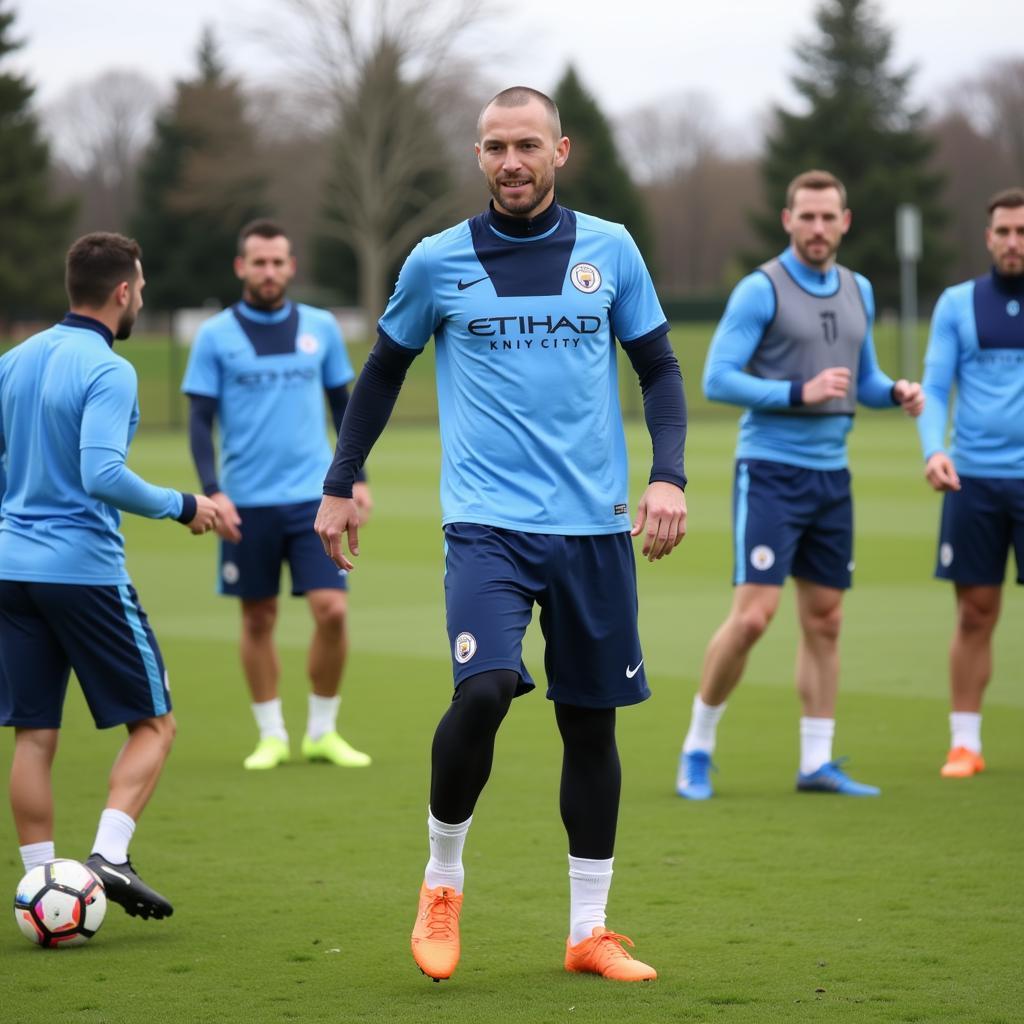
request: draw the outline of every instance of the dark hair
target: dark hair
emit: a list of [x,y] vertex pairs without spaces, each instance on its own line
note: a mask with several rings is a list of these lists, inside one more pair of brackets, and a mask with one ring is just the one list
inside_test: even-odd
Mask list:
[[553,100],[545,94],[532,88],[524,86],[514,86],[501,91],[485,104],[480,113],[477,124],[477,138],[481,139],[483,118],[485,113],[490,106],[509,107],[525,106],[532,100],[537,100],[542,104],[548,113],[555,139],[560,139],[562,134],[559,111]]
[[65,287],[71,305],[97,309],[105,305],[114,290],[123,282],[134,282],[138,272],[137,261],[141,260],[142,250],[135,240],[116,233],[94,232],[81,237],[72,244],[66,257]]
[[833,188],[838,191],[842,208],[845,209],[847,205],[847,195],[845,186],[837,177],[828,171],[817,169],[811,169],[794,177],[787,187],[786,196],[786,209],[792,209],[796,192],[800,189],[822,190]]
[[995,210],[1002,207],[1009,208],[1016,208],[1024,206],[1024,188],[1014,187],[995,193],[990,199],[987,206],[987,211],[990,220]]
[[280,237],[288,238],[287,234],[283,227],[278,223],[269,219],[263,218],[249,221],[241,230],[238,235],[237,250],[238,256],[244,256],[245,241],[250,237],[255,236],[268,239]]

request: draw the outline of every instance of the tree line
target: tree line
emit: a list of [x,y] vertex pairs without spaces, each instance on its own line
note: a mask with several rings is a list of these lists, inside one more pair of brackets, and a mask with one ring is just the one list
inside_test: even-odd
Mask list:
[[[247,85],[226,65],[213,34],[203,32],[192,73],[166,97],[144,74],[109,71],[75,87],[49,109],[34,109],[32,83],[4,68],[4,58],[18,46],[9,0],[0,0],[0,215],[5,227],[0,263],[0,315],[7,321],[45,315],[61,308],[60,269],[67,241],[86,230],[122,230],[137,237],[145,249],[150,309],[233,302],[239,289],[230,268],[238,227],[254,216],[275,216],[286,224],[300,256],[299,294],[315,303],[360,305],[373,318],[382,310],[399,266],[416,240],[480,209],[483,193],[469,145],[480,100],[507,83],[489,82],[477,64],[460,54],[459,41],[487,13],[473,0],[438,11],[411,1],[374,5],[362,0],[285,0],[288,29],[273,44],[301,55],[300,72],[275,89]],[[855,219],[842,258],[873,281],[881,309],[896,304],[895,208],[908,201],[922,208],[925,252],[918,278],[925,297],[986,267],[980,229],[985,199],[994,190],[1024,180],[1024,58],[1005,58],[921,109],[910,103],[912,71],[893,67],[893,36],[869,0],[821,0],[807,37],[795,45],[797,107],[774,106],[767,115],[763,143],[739,145],[723,136],[712,98],[697,94],[673,97],[610,122],[574,67],[567,67],[553,93],[574,150],[557,183],[561,203],[626,224],[644,252],[668,309],[718,302],[740,275],[783,247],[779,218],[786,183],[796,172],[816,165],[836,172],[848,186]]]

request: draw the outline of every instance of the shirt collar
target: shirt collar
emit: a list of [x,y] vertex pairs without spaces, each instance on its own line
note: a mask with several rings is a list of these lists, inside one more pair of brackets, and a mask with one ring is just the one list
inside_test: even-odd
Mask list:
[[559,223],[561,216],[561,207],[554,201],[541,213],[534,217],[515,217],[499,212],[491,201],[485,216],[490,226],[504,235],[516,238],[538,237],[551,231]]
[[269,324],[274,324],[283,322],[291,315],[293,305],[291,300],[286,300],[281,308],[273,310],[262,310],[254,308],[243,300],[236,304],[236,310],[247,319],[256,323]]
[[995,267],[991,267],[991,277],[994,287],[1001,293],[1013,296],[1019,296],[1024,295],[1024,275],[1007,275],[1000,273]]
[[68,312],[60,323],[64,326],[92,330],[101,335],[109,346],[113,349],[114,339],[113,332],[104,324],[95,318],[80,314]]

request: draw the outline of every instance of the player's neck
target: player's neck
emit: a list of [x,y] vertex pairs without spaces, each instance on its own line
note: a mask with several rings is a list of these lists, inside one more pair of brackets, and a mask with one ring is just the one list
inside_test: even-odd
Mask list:
[[825,261],[820,263],[813,263],[804,258],[795,245],[791,245],[787,250],[794,261],[802,268],[811,274],[819,275],[824,278],[832,271],[836,264],[836,258],[834,254]]
[[551,201],[540,211],[532,211],[529,216],[515,216],[506,212],[492,200],[490,204],[489,215],[494,226],[499,232],[514,237],[528,237],[542,235],[558,224],[561,214],[561,209],[554,200],[552,195]]
[[72,305],[69,310],[71,314],[98,322],[108,329],[112,337],[116,336],[120,323],[121,311],[118,307],[113,309],[107,308],[96,309],[79,305]]
[[992,279],[997,288],[1002,292],[1013,295],[1019,295],[1024,294],[1024,274],[1006,274],[1002,272],[994,265],[991,269]]

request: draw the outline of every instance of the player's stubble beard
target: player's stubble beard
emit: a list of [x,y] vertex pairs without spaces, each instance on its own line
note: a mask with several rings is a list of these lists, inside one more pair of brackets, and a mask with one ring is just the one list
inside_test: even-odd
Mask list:
[[[243,301],[252,308],[264,312],[272,312],[281,308],[284,304],[286,291],[285,285],[273,285],[269,282],[261,288],[255,289],[247,283],[243,289]],[[261,294],[261,290],[265,290],[265,294]]]
[[114,336],[115,340],[121,341],[126,340],[131,336],[132,330],[136,321],[138,312],[138,307],[134,308],[136,296],[133,293],[131,302],[129,306],[120,316]]
[[[804,263],[816,269],[821,270],[828,265],[835,259],[839,246],[839,240],[833,244],[829,242],[827,238],[813,239],[807,243],[794,242],[797,250]],[[826,247],[825,256],[811,255],[809,247],[812,242],[823,243]]]
[[529,175],[535,186],[532,195],[517,201],[511,202],[503,198],[501,192],[501,179],[497,177],[488,180],[488,187],[496,204],[508,213],[515,216],[527,217],[545,201],[553,189],[555,177],[553,168],[546,170],[543,176]]

